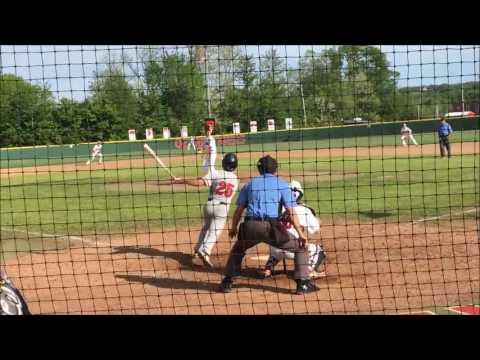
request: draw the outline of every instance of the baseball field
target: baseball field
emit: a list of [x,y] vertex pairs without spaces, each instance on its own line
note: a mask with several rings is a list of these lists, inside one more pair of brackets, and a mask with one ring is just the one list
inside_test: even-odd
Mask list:
[[[449,159],[440,157],[434,134],[424,133],[417,137],[420,146],[401,147],[396,135],[253,145],[245,144],[219,147],[219,152],[236,151],[240,160],[238,172],[242,185],[256,175],[255,162],[266,152],[278,159],[282,178],[300,180],[305,190],[304,202],[316,209],[321,222],[321,234],[312,241],[323,245],[327,253],[326,277],[315,281],[320,292],[299,296],[293,294],[295,284],[292,278],[293,263],[287,263],[289,272],[280,273],[270,279],[260,279],[256,271],[264,264],[269,249],[263,245],[248,251],[243,272],[230,295],[214,292],[221,279],[231,243],[225,231],[214,250],[214,270],[191,265],[191,256],[201,224],[201,210],[207,196],[207,189],[171,184],[167,173],[150,158],[139,152],[105,154],[104,164],[84,165],[89,153],[79,151],[76,145],[65,157],[1,160],[0,188],[1,262],[24,295],[33,313],[56,314],[342,314],[452,313],[448,307],[479,305],[480,291],[479,237],[480,191],[480,143],[478,130],[455,132],[451,137],[453,156]],[[192,177],[201,175],[201,156],[185,150],[160,155],[175,176]]]

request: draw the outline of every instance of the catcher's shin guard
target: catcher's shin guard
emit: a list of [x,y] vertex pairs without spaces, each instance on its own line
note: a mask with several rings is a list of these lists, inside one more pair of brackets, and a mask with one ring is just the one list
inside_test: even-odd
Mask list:
[[325,262],[326,258],[326,254],[322,247],[319,245],[315,245],[315,251],[312,258],[311,259],[312,263],[311,264],[312,270],[317,271],[324,262]]

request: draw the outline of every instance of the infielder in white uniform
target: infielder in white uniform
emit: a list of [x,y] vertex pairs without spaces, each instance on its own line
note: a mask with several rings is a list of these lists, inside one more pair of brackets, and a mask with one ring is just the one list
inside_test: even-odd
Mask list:
[[190,139],[189,143],[187,145],[187,149],[189,152],[192,147],[193,149],[193,151],[196,152],[195,138],[192,136]]
[[232,153],[227,153],[222,160],[222,166],[223,170],[216,170],[214,166],[211,166],[209,172],[203,177],[195,179],[185,179],[179,178],[172,183],[181,184],[186,184],[194,186],[209,186],[209,195],[208,200],[203,209],[203,226],[199,235],[198,241],[194,250],[193,263],[198,265],[197,261],[201,260],[205,266],[213,267],[210,257],[213,248],[220,236],[225,226],[230,205],[239,185],[239,181],[237,176],[234,172],[238,165],[238,160],[236,155]]
[[408,127],[406,123],[404,123],[402,128],[401,131],[401,138],[402,144],[405,148],[407,145],[408,140],[410,140],[414,145],[418,145],[414,137],[413,138],[412,130]]
[[[320,222],[313,209],[301,204],[300,200],[303,196],[303,190],[300,183],[297,181],[293,180],[290,185],[298,205],[294,210],[298,217],[299,221],[305,232],[309,237],[319,232],[320,230]],[[326,258],[326,254],[321,246],[317,244],[309,243],[308,246],[309,253],[310,277],[313,279],[326,276],[325,272],[318,272],[319,268]],[[262,273],[266,277],[272,277],[273,269],[283,258],[294,260],[294,253],[270,246],[270,255]],[[286,228],[290,238],[298,238],[298,234],[292,225],[291,221],[287,216],[285,211],[280,219]]]
[[86,165],[88,165],[94,161],[97,156],[99,157],[98,163],[101,164],[102,164],[103,160],[103,156],[102,149],[103,146],[101,142],[99,140],[94,146],[91,152],[91,159],[89,159],[86,163]]
[[206,132],[206,139],[203,145],[203,152],[205,153],[202,166],[204,172],[208,173],[210,170],[210,168],[215,166],[216,157],[217,155],[217,151],[215,139],[213,135],[214,127],[212,126],[206,126],[205,130]]

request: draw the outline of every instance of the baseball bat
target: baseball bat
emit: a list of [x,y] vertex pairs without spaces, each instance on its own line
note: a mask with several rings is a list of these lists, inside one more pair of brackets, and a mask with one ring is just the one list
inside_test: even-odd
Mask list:
[[166,170],[171,177],[171,178],[176,179],[177,179],[171,172],[170,170],[163,162],[150,147],[149,145],[145,143],[144,146],[144,150],[155,159],[156,162],[165,170]]

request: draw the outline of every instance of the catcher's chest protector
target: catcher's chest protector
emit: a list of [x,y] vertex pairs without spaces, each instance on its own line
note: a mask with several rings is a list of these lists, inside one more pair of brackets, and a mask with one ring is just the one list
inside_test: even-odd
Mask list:
[[10,280],[4,277],[0,277],[0,315],[29,315],[30,312],[26,303],[23,297],[19,291],[15,288]]

